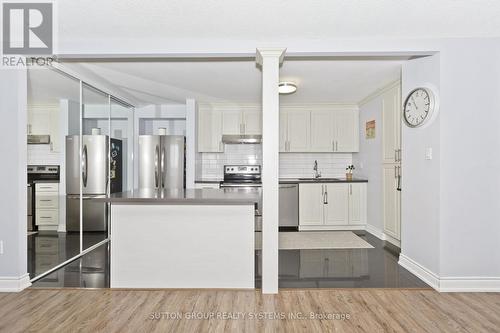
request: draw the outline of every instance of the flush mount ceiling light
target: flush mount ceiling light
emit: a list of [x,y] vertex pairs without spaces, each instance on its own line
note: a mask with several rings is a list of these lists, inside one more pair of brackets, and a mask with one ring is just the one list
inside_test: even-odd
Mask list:
[[296,84],[293,82],[280,82],[279,85],[279,93],[282,94],[291,94],[295,92],[296,92],[297,88]]

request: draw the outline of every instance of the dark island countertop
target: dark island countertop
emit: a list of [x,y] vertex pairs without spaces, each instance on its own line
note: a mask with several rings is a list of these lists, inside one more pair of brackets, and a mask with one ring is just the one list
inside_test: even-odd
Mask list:
[[202,183],[208,184],[212,184],[219,183],[223,180],[221,179],[198,179],[200,180],[195,180],[195,183],[199,183],[204,184]]
[[324,177],[316,179],[314,178],[280,178],[279,181],[280,184],[288,184],[311,183],[364,183],[369,181],[367,179],[359,178],[353,178],[352,180],[348,180],[345,178],[332,178]]
[[155,204],[178,205],[254,205],[258,203],[260,199],[260,190],[230,191],[226,189],[193,189],[171,190],[166,189],[160,190],[136,189],[136,190],[111,194],[109,197],[101,196],[92,198],[92,200],[102,202],[109,202],[113,204]]

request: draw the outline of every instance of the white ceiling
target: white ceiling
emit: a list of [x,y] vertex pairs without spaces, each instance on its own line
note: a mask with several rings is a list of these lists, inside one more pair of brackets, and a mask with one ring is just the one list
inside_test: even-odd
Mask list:
[[[289,46],[299,40],[322,40],[336,38],[369,38],[373,37],[392,38],[429,38],[454,37],[500,36],[500,1],[494,0],[379,0],[375,1],[363,0],[350,1],[342,0],[319,0],[315,1],[293,0],[261,0],[245,1],[223,0],[152,0],[148,1],[126,0],[88,0],[70,1],[57,1],[59,39],[63,50],[65,44],[75,47],[82,44],[95,45],[123,41],[121,50],[128,50],[146,40],[156,42],[158,49],[168,49],[178,41],[184,41],[184,45],[202,48],[203,42],[212,43],[218,40],[234,46],[244,40],[260,41],[264,43],[273,42],[277,45]],[[137,49],[138,54],[156,51]],[[283,45],[281,41],[291,41],[290,45]],[[118,52],[117,48],[121,44],[114,44],[113,48]]]
[[[185,103],[186,98],[193,98],[201,102],[234,102],[257,103],[261,101],[261,72],[254,61],[197,61],[191,62],[174,61],[170,62],[106,62],[68,63],[72,70],[83,73],[109,86],[114,86],[116,94],[127,98],[137,106],[151,104]],[[281,96],[281,103],[356,103],[378,89],[400,78],[401,60],[286,60],[281,68],[280,77],[282,81],[295,81],[298,87],[297,93]]]

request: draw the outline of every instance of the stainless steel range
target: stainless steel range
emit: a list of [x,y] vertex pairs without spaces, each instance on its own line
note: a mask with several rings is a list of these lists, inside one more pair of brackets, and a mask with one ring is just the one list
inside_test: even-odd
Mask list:
[[224,180],[220,184],[220,188],[237,187],[262,187],[261,178],[261,165],[224,165]]
[[256,230],[261,230],[261,220],[262,198],[261,168],[260,165],[224,165],[224,179],[220,184],[220,188],[226,191],[245,192],[253,192],[258,191],[260,197],[259,201],[256,205]]

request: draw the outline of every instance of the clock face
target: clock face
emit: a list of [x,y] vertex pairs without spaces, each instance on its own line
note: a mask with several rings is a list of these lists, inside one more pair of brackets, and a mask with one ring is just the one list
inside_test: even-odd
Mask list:
[[432,112],[434,107],[434,97],[431,91],[425,88],[417,88],[411,92],[408,96],[405,101],[404,106],[403,116],[406,123],[409,127],[417,127],[422,125],[426,120],[430,118]]

